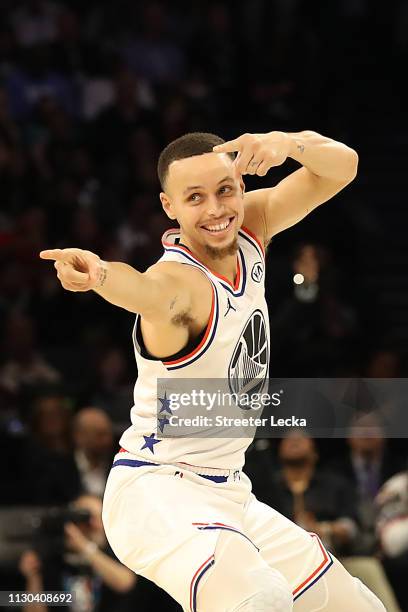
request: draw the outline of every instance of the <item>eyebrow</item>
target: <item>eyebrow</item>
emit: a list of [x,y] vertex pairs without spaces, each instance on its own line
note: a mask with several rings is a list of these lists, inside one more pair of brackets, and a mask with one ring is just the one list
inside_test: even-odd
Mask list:
[[[204,187],[200,185],[195,185],[197,186],[191,186],[186,188],[183,192],[183,194],[186,194],[188,191],[198,189],[204,189]],[[233,180],[233,178],[229,176],[226,176],[217,183],[217,186],[224,182]]]

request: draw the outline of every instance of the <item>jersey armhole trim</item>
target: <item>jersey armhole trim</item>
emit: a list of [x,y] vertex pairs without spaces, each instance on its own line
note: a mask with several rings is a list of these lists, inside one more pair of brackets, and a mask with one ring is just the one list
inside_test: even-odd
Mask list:
[[240,230],[248,241],[251,242],[258,252],[262,257],[263,261],[265,258],[265,249],[263,245],[261,243],[258,237],[250,230],[245,226],[241,226]]
[[213,341],[218,323],[219,313],[219,307],[217,291],[213,282],[211,280],[212,294],[212,302],[209,320],[206,329],[204,336],[197,347],[187,355],[178,359],[169,361],[163,361],[164,366],[169,370],[174,370],[189,365],[198,359],[202,355],[205,353]]

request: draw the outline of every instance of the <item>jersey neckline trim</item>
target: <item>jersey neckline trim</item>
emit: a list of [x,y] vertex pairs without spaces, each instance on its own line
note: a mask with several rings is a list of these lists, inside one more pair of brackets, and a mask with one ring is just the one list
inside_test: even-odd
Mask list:
[[225,277],[217,273],[212,270],[192,253],[190,249],[184,245],[175,244],[167,241],[167,238],[172,235],[180,234],[180,229],[172,229],[165,232],[162,238],[162,243],[166,251],[171,249],[172,250],[176,249],[178,251],[182,253],[186,253],[209,272],[220,280],[228,284],[229,287],[236,291],[238,289],[240,282],[242,276],[240,268],[240,263],[237,255],[236,278],[234,284]]
[[[168,237],[180,234],[180,229],[173,229],[165,231],[162,237],[162,242],[165,252],[174,252],[178,253],[218,280],[227,291],[236,297],[240,297],[245,292],[246,278],[246,270],[245,259],[241,248],[238,249],[237,260],[237,272],[234,285],[225,277],[215,272],[209,268],[199,259],[184,245],[175,244],[168,241]],[[245,230],[242,232],[240,228],[239,234],[252,243],[258,252],[264,257],[259,243],[255,237]]]

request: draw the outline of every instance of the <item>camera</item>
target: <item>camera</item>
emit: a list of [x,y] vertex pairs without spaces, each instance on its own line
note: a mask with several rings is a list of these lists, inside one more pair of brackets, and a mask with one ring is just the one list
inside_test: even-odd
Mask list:
[[89,511],[71,506],[56,507],[22,506],[14,506],[0,509],[0,568],[8,569],[14,567],[24,551],[30,548],[34,548],[42,559],[61,557],[65,551],[64,532],[64,525],[69,522],[79,525],[89,525],[91,516]]
[[91,515],[88,510],[67,506],[69,507],[53,507],[45,509],[39,516],[33,536],[33,546],[43,560],[55,557],[59,557],[64,553],[65,547],[65,539],[64,526],[69,522],[79,525],[89,526]]

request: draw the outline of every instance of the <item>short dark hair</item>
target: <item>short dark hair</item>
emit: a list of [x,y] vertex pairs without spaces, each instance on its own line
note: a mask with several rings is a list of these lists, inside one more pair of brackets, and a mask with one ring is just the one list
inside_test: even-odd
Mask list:
[[[162,189],[165,190],[165,184],[167,177],[169,167],[172,162],[178,160],[203,154],[212,152],[214,146],[221,144],[225,142],[222,138],[212,133],[200,132],[192,132],[184,135],[169,143],[162,151],[158,159],[157,170],[158,176]],[[235,153],[228,153],[231,159],[235,159]]]

